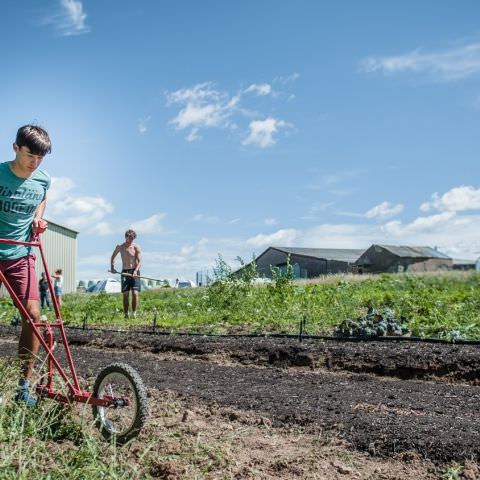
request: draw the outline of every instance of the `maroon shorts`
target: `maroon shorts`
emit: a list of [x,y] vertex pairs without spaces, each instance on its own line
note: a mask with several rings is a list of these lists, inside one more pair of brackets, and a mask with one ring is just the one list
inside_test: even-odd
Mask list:
[[3,274],[17,296],[21,300],[39,300],[39,293],[35,267],[35,255],[27,255],[27,256],[12,260],[0,260],[0,270]]

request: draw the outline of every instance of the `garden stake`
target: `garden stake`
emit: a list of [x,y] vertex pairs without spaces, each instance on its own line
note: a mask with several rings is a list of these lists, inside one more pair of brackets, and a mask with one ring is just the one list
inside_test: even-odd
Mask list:
[[307,315],[305,312],[300,319],[299,329],[299,333],[298,338],[300,343],[301,342],[303,341],[303,337],[306,332],[306,327]]
[[153,322],[153,333],[156,333],[157,316],[157,314],[155,311]]

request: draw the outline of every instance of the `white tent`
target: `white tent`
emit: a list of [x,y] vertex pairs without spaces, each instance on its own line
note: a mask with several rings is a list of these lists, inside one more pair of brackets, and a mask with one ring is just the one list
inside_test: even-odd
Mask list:
[[121,291],[121,285],[120,281],[115,279],[110,278],[106,278],[108,279],[98,281],[93,290],[94,293],[104,292],[109,293],[120,293]]

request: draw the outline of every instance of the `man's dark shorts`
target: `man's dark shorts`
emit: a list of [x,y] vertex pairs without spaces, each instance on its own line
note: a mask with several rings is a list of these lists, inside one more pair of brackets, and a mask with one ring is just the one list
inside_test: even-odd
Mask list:
[[38,284],[35,269],[35,255],[27,255],[27,256],[12,260],[0,260],[0,269],[8,282],[19,299],[23,301],[28,300],[39,300],[39,295]]
[[[141,282],[139,277],[123,276],[122,274],[121,289],[122,293],[127,292],[131,290],[135,290],[140,291]],[[126,273],[132,275],[133,275],[134,269],[124,269],[123,268],[122,273]],[[139,274],[140,276],[140,272],[136,272]]]

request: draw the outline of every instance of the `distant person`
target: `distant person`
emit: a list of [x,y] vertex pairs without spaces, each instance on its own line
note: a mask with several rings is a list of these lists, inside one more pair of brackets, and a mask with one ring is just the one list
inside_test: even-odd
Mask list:
[[174,288],[178,288],[179,284],[179,280],[178,277],[175,281],[175,285]]
[[122,261],[122,265],[121,290],[123,294],[123,306],[125,319],[129,317],[129,302],[130,290],[132,293],[132,298],[131,305],[132,317],[136,318],[139,299],[139,293],[141,286],[140,277],[141,253],[141,249],[139,245],[133,242],[137,236],[134,230],[129,229],[125,233],[125,242],[119,245],[117,245],[111,256],[111,273],[119,273],[115,268],[115,258],[120,253]]
[[59,307],[61,307],[62,301],[62,294],[63,280],[62,269],[57,269],[53,275],[52,276],[54,279],[54,294],[57,301]]
[[50,308],[50,298],[47,278],[45,272],[41,272],[41,277],[39,281],[39,291],[40,295],[41,307],[43,310],[46,306],[49,310]]

